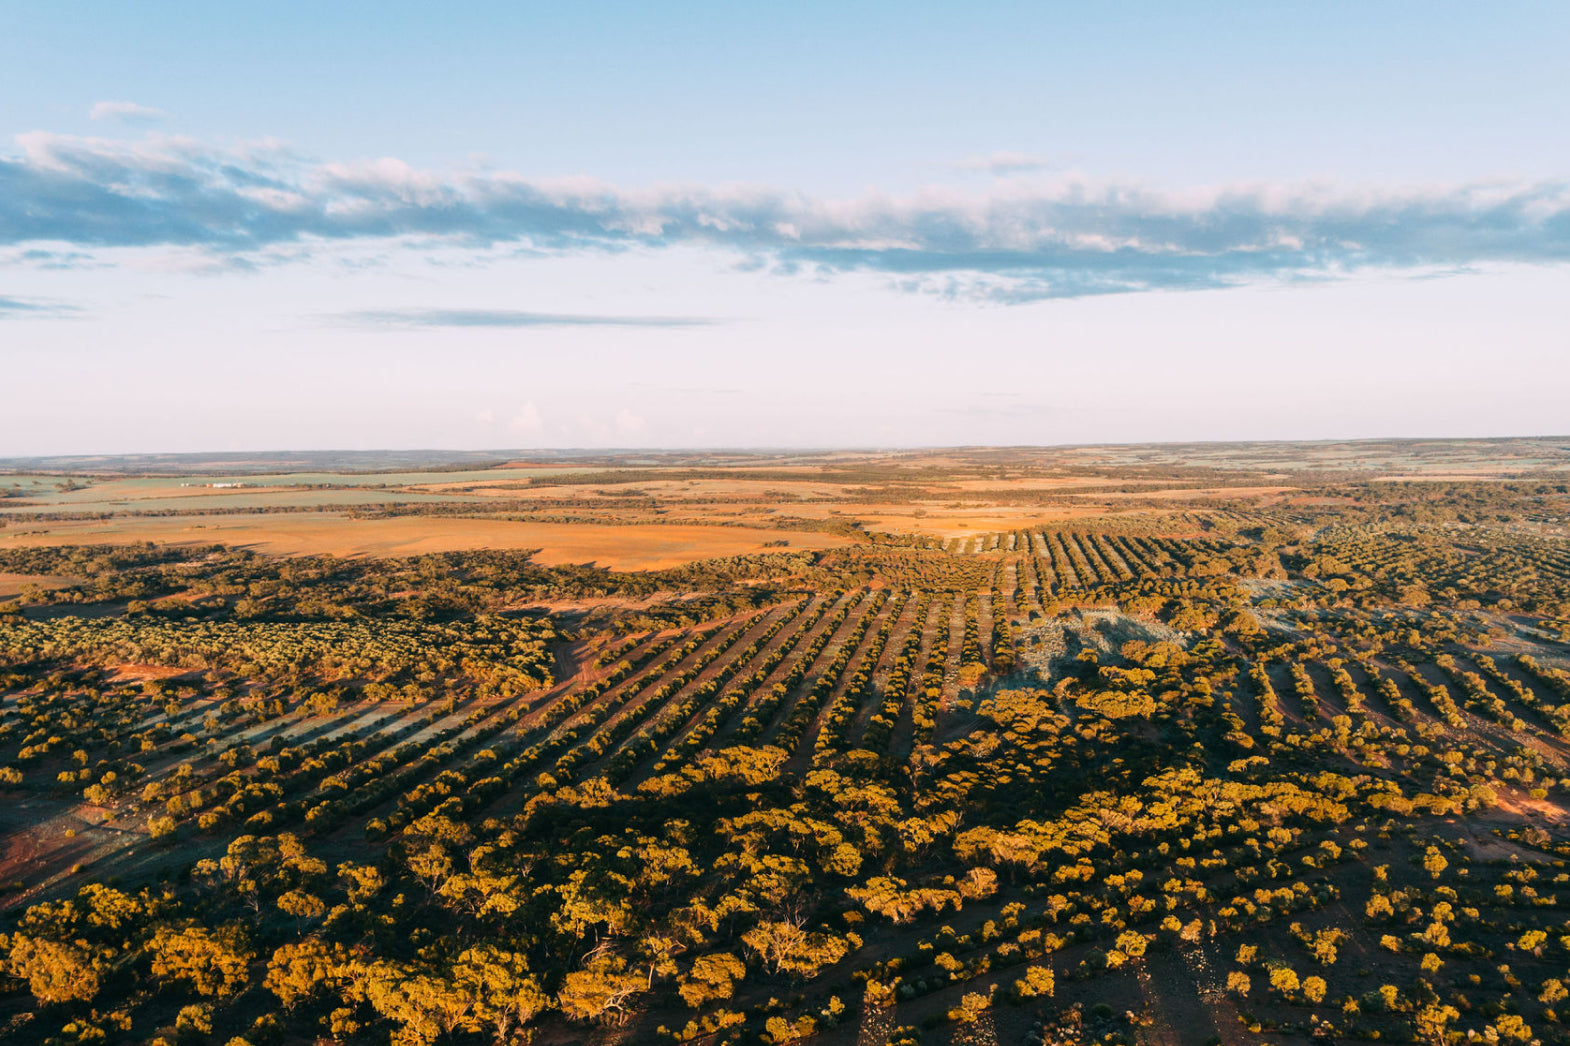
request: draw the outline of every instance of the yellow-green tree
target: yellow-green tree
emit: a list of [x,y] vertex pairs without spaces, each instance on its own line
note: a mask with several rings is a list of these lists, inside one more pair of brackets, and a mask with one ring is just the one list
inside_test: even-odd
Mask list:
[[181,928],[159,927],[148,946],[154,976],[168,982],[185,984],[202,996],[228,996],[244,987],[248,980],[248,966],[253,957],[242,933],[233,925],[213,931],[191,924]]

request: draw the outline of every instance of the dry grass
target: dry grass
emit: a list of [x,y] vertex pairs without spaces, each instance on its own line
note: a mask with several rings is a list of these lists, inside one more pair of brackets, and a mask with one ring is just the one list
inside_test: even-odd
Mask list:
[[8,573],[0,572],[0,599],[18,596],[26,587],[35,586],[47,590],[57,589],[78,583],[81,579],[63,576]]

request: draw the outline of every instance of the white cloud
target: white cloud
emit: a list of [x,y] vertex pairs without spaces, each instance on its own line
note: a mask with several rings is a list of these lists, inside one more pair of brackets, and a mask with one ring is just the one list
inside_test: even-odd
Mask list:
[[543,430],[544,424],[541,413],[533,402],[529,401],[525,403],[513,417],[508,422],[509,429],[515,432],[527,434],[537,433]]
[[622,408],[617,413],[614,420],[614,426],[617,433],[621,435],[631,436],[643,434],[647,427],[645,419],[626,408]]
[[88,112],[91,120],[114,120],[126,122],[150,122],[164,120],[168,114],[162,110],[128,101],[105,100],[95,103]]

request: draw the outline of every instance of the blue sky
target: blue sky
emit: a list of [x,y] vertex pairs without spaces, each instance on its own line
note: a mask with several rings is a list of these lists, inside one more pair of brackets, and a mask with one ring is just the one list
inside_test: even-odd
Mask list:
[[0,360],[17,388],[0,423],[0,454],[305,447],[881,445],[1562,433],[1570,381],[1570,72],[1570,9],[1561,4],[665,5],[151,4],[8,4],[0,47]]

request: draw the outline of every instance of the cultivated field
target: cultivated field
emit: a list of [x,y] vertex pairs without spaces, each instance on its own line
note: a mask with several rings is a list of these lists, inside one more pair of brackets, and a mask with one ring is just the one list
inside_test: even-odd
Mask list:
[[[1570,998],[1570,730],[1570,455],[1563,440],[793,456],[463,464],[467,472],[337,472],[318,460],[296,485],[271,475],[264,512],[254,487],[180,487],[180,483],[263,482],[255,470],[135,476],[95,464],[18,477],[0,536],[0,1031],[5,1042],[430,1043],[953,1043],[1562,1042]],[[387,500],[368,508],[319,498],[366,488]],[[165,504],[200,489],[198,508]]]

